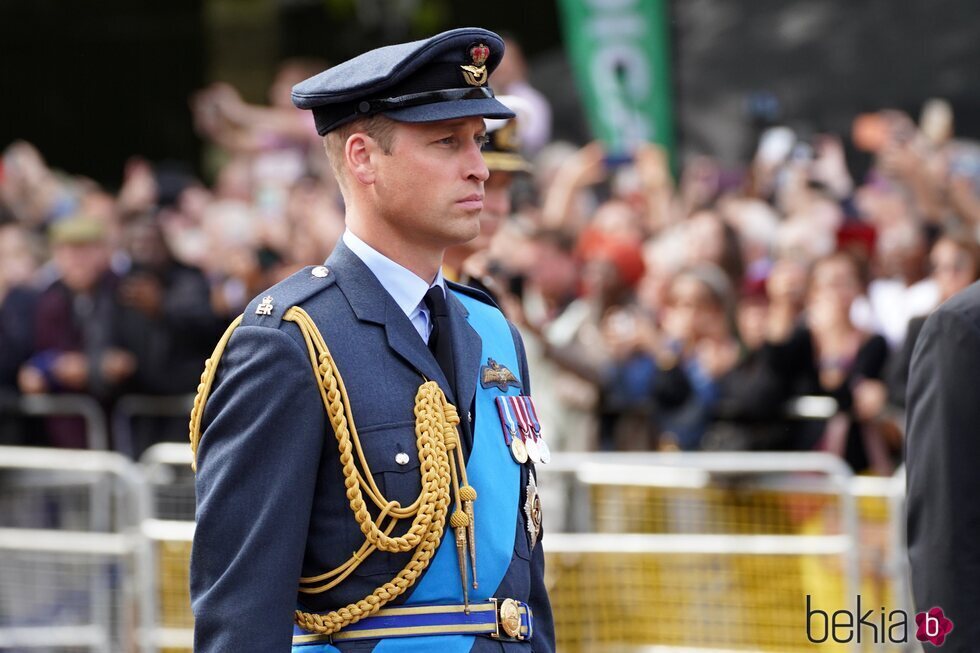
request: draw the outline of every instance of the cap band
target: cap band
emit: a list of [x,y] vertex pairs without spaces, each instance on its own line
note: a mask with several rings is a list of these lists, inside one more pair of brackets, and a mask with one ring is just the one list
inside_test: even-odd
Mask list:
[[492,89],[488,87],[474,87],[472,88],[464,88],[448,89],[409,94],[385,99],[360,101],[355,107],[355,115],[368,115],[386,111],[442,102],[461,100],[486,99],[495,97]]

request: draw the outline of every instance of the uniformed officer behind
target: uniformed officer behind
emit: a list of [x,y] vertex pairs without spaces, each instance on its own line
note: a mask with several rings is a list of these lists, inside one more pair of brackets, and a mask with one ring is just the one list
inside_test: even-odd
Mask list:
[[425,40],[373,50],[295,86],[292,98],[299,108],[311,109],[345,199],[347,231],[326,264],[305,269],[258,296],[231,326],[207,363],[191,417],[191,441],[196,453],[198,506],[191,570],[196,651],[396,651],[554,651],[552,616],[543,580],[540,507],[533,464],[551,457],[531,397],[525,354],[519,335],[485,294],[444,280],[440,271],[445,249],[477,237],[488,171],[479,149],[485,138],[484,119],[514,116],[495,99],[486,81],[504,53],[501,38],[483,29],[458,29]]
[[531,109],[526,101],[516,96],[502,96],[497,99],[515,113],[516,118],[487,120],[487,141],[483,148],[483,156],[490,174],[484,185],[485,194],[479,237],[448,249],[445,258],[444,272],[464,284],[484,291],[499,303],[501,293],[513,289],[508,286],[508,271],[492,258],[490,250],[492,240],[512,215],[512,185],[519,176],[529,176],[532,166],[522,153],[520,133],[522,124],[528,119]]

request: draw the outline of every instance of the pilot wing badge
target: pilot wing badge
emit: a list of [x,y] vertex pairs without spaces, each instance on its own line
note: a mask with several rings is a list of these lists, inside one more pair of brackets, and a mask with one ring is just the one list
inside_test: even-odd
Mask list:
[[499,388],[502,392],[506,392],[508,386],[520,388],[521,384],[512,372],[507,368],[499,364],[492,358],[488,358],[487,364],[481,367],[481,386],[486,389],[495,386]]

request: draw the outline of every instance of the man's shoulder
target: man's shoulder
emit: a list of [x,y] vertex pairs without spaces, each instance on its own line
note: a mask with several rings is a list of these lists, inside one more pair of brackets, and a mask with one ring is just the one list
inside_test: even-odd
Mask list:
[[934,310],[927,320],[926,323],[951,320],[975,327],[980,331],[980,282],[975,282],[949,299]]
[[492,312],[500,317],[507,326],[517,346],[521,356],[523,356],[523,339],[517,327],[506,315],[490,295],[480,289],[447,280],[447,288],[465,296],[476,300],[482,304]]
[[491,295],[484,290],[456,282],[446,280],[447,288],[466,297],[477,301],[492,313],[502,318],[508,325],[511,331],[516,335],[518,333],[516,327],[507,317]]
[[279,329],[286,313],[291,307],[302,305],[335,285],[335,276],[328,266],[319,265],[305,267],[259,294],[249,303],[244,312],[242,322],[242,326],[258,326]]
[[492,297],[485,291],[460,283],[451,281],[447,279],[446,282],[447,288],[488,305],[500,311],[499,307]]
[[973,284],[955,295],[931,312],[926,318],[914,343],[913,356],[913,368],[916,360],[938,357],[947,357],[963,362],[966,355],[973,356],[980,355],[980,282]]

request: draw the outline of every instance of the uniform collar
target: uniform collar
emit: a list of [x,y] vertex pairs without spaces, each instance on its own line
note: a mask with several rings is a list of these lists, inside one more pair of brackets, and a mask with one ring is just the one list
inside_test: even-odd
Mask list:
[[[346,230],[342,237],[344,244],[365,264],[391,296],[402,311],[410,318],[418,308],[430,286],[428,282],[406,268],[385,256],[369,245],[349,230]],[[441,269],[437,273],[435,281],[430,285],[441,287],[445,293],[445,281]]]

